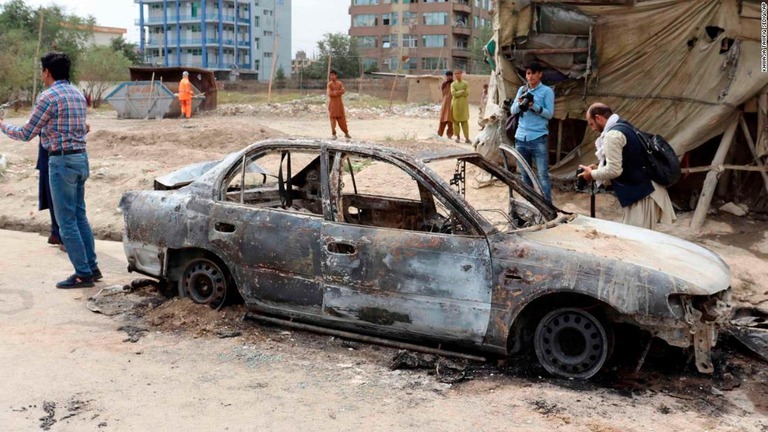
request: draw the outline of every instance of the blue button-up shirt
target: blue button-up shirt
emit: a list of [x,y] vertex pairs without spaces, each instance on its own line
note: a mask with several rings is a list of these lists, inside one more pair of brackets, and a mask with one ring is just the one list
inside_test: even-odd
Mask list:
[[[537,87],[529,90],[534,96],[534,105],[519,118],[518,127],[515,136],[517,140],[530,141],[549,134],[548,123],[553,116],[554,110],[554,101],[555,97],[552,89],[540,82]],[[518,91],[510,110],[513,115],[519,113],[520,109],[518,100],[521,96],[528,88],[528,85],[520,87]]]
[[41,138],[41,144],[47,151],[74,150],[86,149],[86,115],[87,107],[85,99],[81,92],[64,79],[53,83],[47,90],[40,94],[28,122],[22,127],[14,126],[3,123],[0,129],[11,139],[23,141],[28,141],[38,134]]

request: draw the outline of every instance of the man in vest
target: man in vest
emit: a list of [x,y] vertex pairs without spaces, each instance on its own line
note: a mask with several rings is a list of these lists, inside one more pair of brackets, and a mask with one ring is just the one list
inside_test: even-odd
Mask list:
[[587,121],[592,130],[602,133],[595,143],[597,149],[596,154],[599,161],[598,165],[580,166],[584,171],[579,175],[588,181],[595,180],[600,184],[609,180],[624,212],[622,223],[653,230],[658,222],[671,223],[676,219],[671,201],[665,188],[652,181],[643,169],[643,163],[646,159],[643,148],[632,127],[629,123],[621,119],[604,103],[595,103],[587,110]]
[[188,78],[189,74],[186,70],[183,73],[183,77],[179,84],[178,95],[181,107],[181,112],[186,118],[190,118],[192,113],[192,91],[191,84]]

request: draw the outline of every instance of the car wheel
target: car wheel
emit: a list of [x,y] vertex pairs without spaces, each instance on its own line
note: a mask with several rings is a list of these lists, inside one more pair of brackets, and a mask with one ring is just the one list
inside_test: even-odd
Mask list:
[[581,309],[569,308],[561,308],[547,314],[538,323],[534,338],[534,348],[540,364],[551,374],[566,378],[588,379],[596,374],[605,364],[611,345],[608,333],[600,321],[595,316]]
[[188,297],[197,304],[206,304],[213,308],[219,309],[224,303],[229,289],[228,278],[225,272],[221,269],[219,265],[213,261],[205,258],[197,258],[190,261],[185,268],[179,281],[179,295],[182,297]]

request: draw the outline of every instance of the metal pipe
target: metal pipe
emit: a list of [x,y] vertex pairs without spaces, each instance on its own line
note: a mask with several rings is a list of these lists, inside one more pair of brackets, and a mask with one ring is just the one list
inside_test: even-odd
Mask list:
[[460,358],[474,361],[485,362],[486,358],[478,356],[432,348],[422,346],[413,344],[400,342],[343,331],[290,321],[283,319],[265,316],[247,312],[242,319],[249,320],[261,321],[313,332],[327,334],[339,337],[396,348],[437,355]]

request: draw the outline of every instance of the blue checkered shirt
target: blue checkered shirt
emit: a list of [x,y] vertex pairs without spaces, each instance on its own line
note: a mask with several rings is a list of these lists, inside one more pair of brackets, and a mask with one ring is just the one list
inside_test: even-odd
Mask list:
[[28,122],[22,127],[14,126],[3,123],[0,129],[9,137],[14,140],[27,141],[38,135],[41,137],[41,145],[49,152],[65,150],[73,150],[86,149],[86,113],[87,107],[85,99],[80,91],[65,80],[60,80],[53,83],[47,90],[40,94]]

